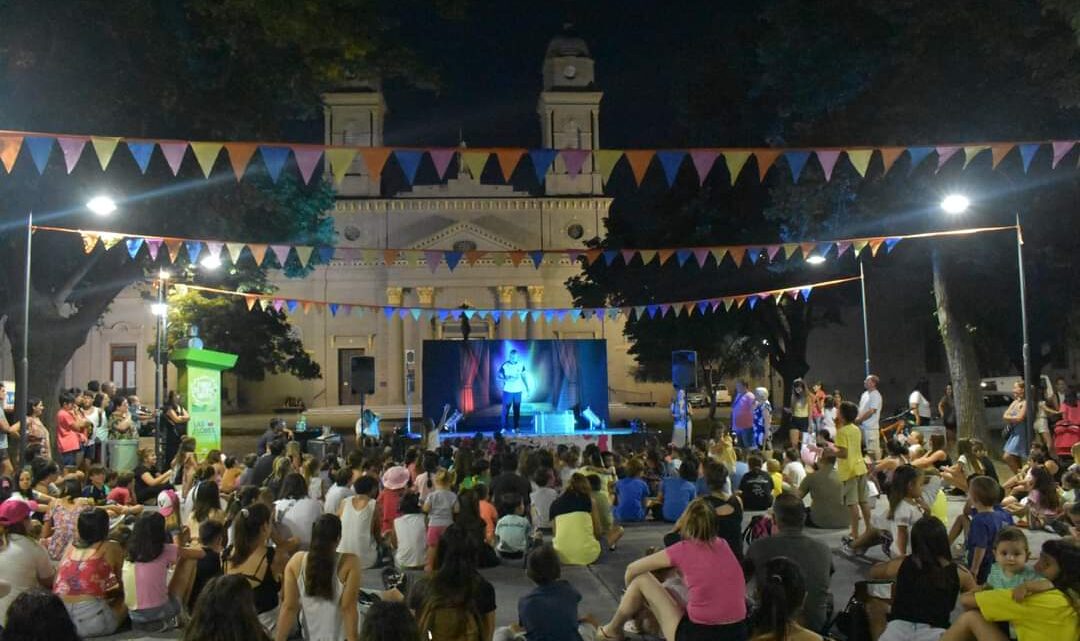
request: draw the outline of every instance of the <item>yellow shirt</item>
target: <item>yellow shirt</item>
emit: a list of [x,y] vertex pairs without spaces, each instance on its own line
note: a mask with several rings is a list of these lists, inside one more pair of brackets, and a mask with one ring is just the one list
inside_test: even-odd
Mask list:
[[974,597],[982,614],[988,621],[1008,621],[1014,626],[1018,641],[1076,641],[1080,636],[1080,621],[1076,611],[1062,592],[1056,589],[1028,596],[1022,603],[1016,603],[1012,597],[1012,589],[997,589],[977,592]]
[[846,448],[847,458],[838,458],[836,467],[839,479],[842,482],[860,476],[866,475],[868,470],[862,452],[863,433],[858,426],[849,423],[838,430],[834,444],[839,448]]
[[772,495],[775,497],[780,495],[782,491],[783,479],[781,473],[777,472],[777,473],[770,473],[773,483],[773,488]]

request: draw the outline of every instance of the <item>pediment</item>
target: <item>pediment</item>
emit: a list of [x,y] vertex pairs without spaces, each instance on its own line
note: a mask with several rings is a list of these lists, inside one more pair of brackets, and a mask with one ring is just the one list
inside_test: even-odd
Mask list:
[[411,244],[410,249],[429,249],[452,250],[455,244],[461,241],[470,241],[475,244],[477,250],[496,251],[506,251],[520,249],[514,243],[502,236],[482,227],[470,222],[458,222],[448,226],[437,232],[419,240]]

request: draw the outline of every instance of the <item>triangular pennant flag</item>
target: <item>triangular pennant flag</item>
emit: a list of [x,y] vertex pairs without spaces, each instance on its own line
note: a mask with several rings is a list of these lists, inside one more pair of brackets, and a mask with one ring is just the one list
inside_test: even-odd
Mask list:
[[186,241],[185,245],[190,263],[194,265],[197,263],[202,250],[202,243],[199,241]]
[[464,151],[462,154],[462,161],[471,176],[474,180],[480,180],[481,176],[490,156],[490,152]]
[[909,174],[916,169],[929,154],[935,150],[931,147],[912,147],[907,150],[911,159],[911,164],[909,168]]
[[457,150],[453,148],[436,148],[427,150],[440,180],[445,179],[448,167]]
[[333,317],[336,317],[338,311],[340,306],[338,303],[329,303],[328,306],[330,312]]
[[[58,137],[57,141],[62,151],[64,158],[67,171],[70,174],[79,160],[87,142],[87,138],[67,137]],[[5,144],[4,136],[0,136],[0,160],[4,160]]]
[[333,258],[335,253],[335,249],[333,246],[323,245],[317,247],[319,261],[323,264],[328,264]]
[[[1052,168],[1056,168],[1060,162],[1071,150],[1076,143],[1076,141],[1054,141],[1052,144],[1053,153]],[[42,170],[41,165],[39,167],[39,174]],[[28,145],[30,141],[28,137],[27,141]]]
[[168,253],[169,261],[174,264],[176,263],[180,250],[183,244],[183,241],[176,239],[169,239],[164,241]]
[[853,248],[853,252],[856,257],[858,257],[862,250],[867,246],[868,242],[867,240],[856,240],[851,243]]
[[849,161],[861,177],[865,177],[871,157],[873,153],[874,149],[848,149],[846,153]]
[[770,262],[774,260],[781,248],[781,245],[768,245],[765,249],[767,255]]
[[27,136],[24,141],[30,153],[32,159],[40,175],[44,173],[55,139],[52,137],[45,137]]
[[990,149],[990,145],[976,145],[974,146],[967,146],[963,147],[965,159],[963,167],[965,169],[974,159],[978,155],[984,151]]
[[244,298],[248,311],[251,311],[258,300],[256,296],[252,295],[245,294]]
[[292,148],[299,172],[305,184],[309,184],[314,171],[323,155],[323,147],[309,146],[293,145]]
[[235,264],[238,262],[245,247],[244,243],[226,243],[225,245],[226,251],[232,263]]
[[665,265],[672,255],[674,255],[674,249],[658,249],[659,263],[660,267],[661,266]]
[[123,236],[115,233],[101,233],[101,241],[106,251],[108,251],[123,239]]
[[472,250],[464,252],[464,257],[467,263],[471,265],[474,265],[485,256],[488,252],[481,250]]
[[381,183],[381,174],[392,150],[385,148],[364,148],[358,151],[362,157],[371,181],[377,188]]
[[610,267],[615,259],[620,256],[620,252],[617,250],[607,250],[602,252],[602,255],[604,259],[606,266]]
[[1039,148],[1039,144],[1035,143],[1036,144],[1024,144],[1019,146],[1024,170],[1026,174],[1033,159]]
[[188,145],[187,141],[159,141],[158,144],[174,176],[177,175],[181,167]]
[[544,258],[544,252],[539,250],[528,253],[534,265],[534,268],[539,269]]
[[992,169],[996,169],[997,167],[1004,158],[1015,146],[1011,144],[996,144],[991,146],[992,162]]
[[935,148],[938,154],[938,162],[937,169],[938,171],[959,151],[960,147],[956,146],[940,146]]
[[840,258],[847,251],[851,248],[852,244],[850,241],[840,241],[836,243],[837,253],[837,258]]
[[779,150],[771,149],[757,149],[754,153],[757,160],[760,181],[764,181],[768,171],[772,166],[781,153]]
[[117,146],[120,141],[120,137],[105,137],[91,136],[91,142],[98,157],[99,162],[103,171],[107,169],[113,155]]
[[422,310],[419,308],[409,308],[409,312],[412,317],[414,321],[419,321]]
[[711,171],[720,152],[704,149],[696,149],[689,152],[694,167],[699,179],[699,185],[703,185],[708,175]]
[[518,250],[513,250],[507,254],[512,265],[516,267],[520,265],[522,261],[526,258],[526,252]]
[[519,149],[498,149],[494,152],[503,175],[504,181],[509,182],[513,173],[524,154],[523,150]]
[[823,258],[827,257],[827,256],[832,249],[834,245],[832,242],[825,242],[817,244],[817,255]]
[[619,251],[625,265],[629,266],[634,258],[638,254],[637,250],[627,249]]
[[225,143],[224,147],[228,153],[230,164],[238,182],[243,178],[251,159],[258,148],[258,145],[254,143]]
[[289,154],[289,148],[285,147],[265,146],[259,148],[263,161],[272,181],[276,183],[287,159]]
[[261,307],[264,312],[274,308],[274,300],[269,298],[260,298],[259,303]]
[[808,300],[812,290],[812,287],[805,287],[801,289],[800,288],[799,292],[802,296],[804,300]]
[[741,246],[737,246],[733,247],[727,248],[728,253],[736,266],[741,268],[746,252],[746,248]]
[[559,156],[563,161],[568,175],[575,178],[582,170],[584,164],[591,154],[590,150],[578,149],[563,149],[558,152]]
[[735,299],[735,304],[737,309],[741,309],[745,303],[747,298],[746,296],[736,296]]
[[324,153],[336,186],[340,187],[342,182],[358,153],[357,149],[349,147],[329,147],[325,149]]
[[760,258],[761,248],[755,247],[750,247],[745,249],[746,257],[750,260],[751,264],[756,264],[758,259]]
[[191,147],[197,161],[204,174],[204,177],[208,178],[211,172],[223,145],[222,143],[210,142],[192,142]]
[[145,174],[148,168],[149,163],[151,159],[155,143],[151,142],[138,142],[128,140],[126,144],[141,173]]
[[901,147],[886,147],[879,149],[883,165],[883,174],[887,174],[898,158],[907,150]]
[[387,249],[383,251],[383,259],[384,265],[389,266],[393,265],[397,262],[400,251],[392,249]]
[[534,169],[538,182],[543,183],[547,172],[551,167],[557,154],[556,150],[548,149],[533,149],[529,151],[530,159]]
[[423,152],[415,150],[395,150],[393,153],[398,164],[404,174],[407,184],[411,186],[414,184],[419,165],[423,156]]
[[286,301],[286,305],[289,313],[294,313],[298,305],[298,301],[289,299],[291,300]]
[[527,317],[529,314],[528,310],[522,309],[517,311],[519,322],[525,322]]
[[784,156],[787,161],[793,182],[798,183],[804,167],[810,156],[810,152],[806,151],[793,150],[785,152]]
[[270,245],[270,250],[275,257],[280,267],[284,268],[288,259],[290,248],[288,245]]
[[724,307],[725,311],[729,311],[733,305],[735,301],[733,298],[728,297],[722,299],[722,303]]
[[693,253],[690,249],[677,249],[675,253],[679,266],[682,267],[684,266],[686,262]]
[[783,245],[782,245],[784,252],[785,259],[790,259],[793,255],[799,248],[799,245],[796,243],[788,243]]
[[460,262],[464,254],[460,251],[446,251],[444,254],[444,258],[450,271],[454,270]]
[[615,166],[624,153],[622,150],[598,150],[594,152],[594,157],[603,182],[607,183]]
[[224,243],[219,241],[207,241],[205,244],[209,256],[216,261],[220,261],[220,256]]
[[810,257],[817,245],[812,242],[808,242],[804,243],[800,243],[799,246],[802,252],[804,260]]
[[884,241],[884,238],[876,238],[868,240],[868,243],[871,251],[871,255],[875,258],[879,248],[880,248]]
[[146,243],[149,255],[152,261],[156,261],[160,247],[162,243],[162,239],[146,239]]
[[832,172],[839,157],[840,152],[836,150],[817,150],[816,154],[825,176],[826,182],[830,182]]
[[891,237],[885,239],[886,253],[891,253],[892,249],[900,242],[901,238],[897,237]]
[[88,254],[92,253],[99,241],[99,234],[83,232],[80,233],[83,243],[84,252]]
[[639,252],[642,262],[643,266],[647,265],[653,261],[656,257],[658,253],[656,250],[640,250]]
[[685,151],[660,151],[655,153],[664,172],[668,187],[672,186],[680,168],[687,154]]
[[256,266],[262,266],[268,247],[266,244],[248,244],[247,247],[255,262]]
[[308,301],[304,300],[301,304],[303,311],[305,315],[309,313],[313,305],[312,301]]
[[631,167],[636,184],[640,185],[656,152],[649,150],[629,150],[624,153]]
[[757,295],[752,295],[748,297],[747,302],[751,310],[753,310],[758,302],[759,298]]
[[144,239],[140,237],[130,238],[125,240],[129,255],[130,258],[134,260],[144,243]]
[[706,248],[695,248],[693,252],[695,259],[699,267],[704,267],[711,253],[710,249]]
[[734,186],[743,168],[747,162],[751,154],[749,151],[729,151],[722,152],[730,177],[730,184]]

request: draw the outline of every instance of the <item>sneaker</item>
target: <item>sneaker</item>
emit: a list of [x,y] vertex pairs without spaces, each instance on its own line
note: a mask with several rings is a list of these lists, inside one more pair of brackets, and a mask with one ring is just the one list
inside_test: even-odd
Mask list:
[[892,558],[892,552],[891,547],[893,543],[893,538],[888,535],[883,535],[883,540],[881,544],[881,548],[886,558]]
[[842,545],[851,545],[855,538],[849,535],[844,535],[841,540]]
[[850,542],[841,544],[840,551],[843,555],[854,558],[857,557],[861,557],[865,555],[865,551],[854,548]]
[[642,633],[637,624],[635,620],[632,619],[625,622],[623,626],[623,630],[625,634],[637,635],[641,635]]

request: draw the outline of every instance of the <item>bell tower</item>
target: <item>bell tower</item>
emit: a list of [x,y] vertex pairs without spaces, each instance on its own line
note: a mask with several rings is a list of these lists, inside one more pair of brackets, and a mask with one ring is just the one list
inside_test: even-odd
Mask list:
[[[383,134],[384,120],[387,108],[381,89],[381,82],[377,79],[354,79],[346,82],[339,88],[322,95],[324,110],[324,136],[326,145],[338,145],[358,147],[383,147]],[[380,196],[380,185],[371,181],[363,162],[358,155],[351,165],[339,190],[340,196]]]
[[[595,81],[595,63],[584,40],[575,34],[572,25],[566,24],[561,33],[549,41],[542,68],[543,88],[538,101],[538,114],[540,118],[542,135],[541,146],[554,149],[595,149],[599,147],[599,108],[603,93],[597,89]],[[581,168],[581,172],[574,177],[569,174],[562,159],[557,159],[546,178],[546,194],[551,195],[602,195],[601,180],[591,156]]]

